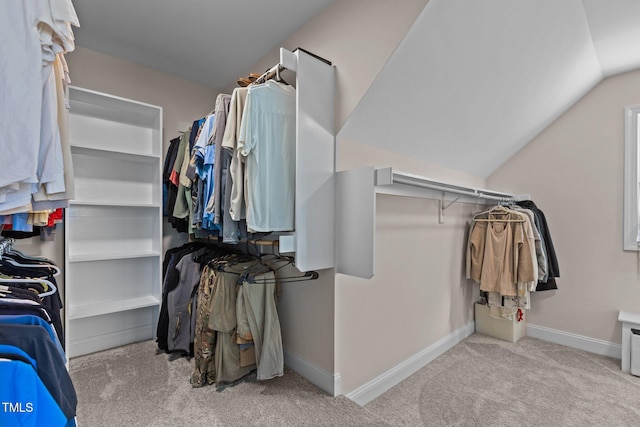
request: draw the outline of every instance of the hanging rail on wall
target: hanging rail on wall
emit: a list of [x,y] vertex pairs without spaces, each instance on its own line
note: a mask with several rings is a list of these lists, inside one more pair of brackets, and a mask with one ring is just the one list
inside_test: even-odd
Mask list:
[[375,273],[376,196],[376,194],[385,194],[438,200],[441,206],[441,220],[444,222],[443,211],[454,203],[459,202],[478,204],[489,204],[497,202],[507,203],[513,201],[528,199],[528,195],[519,195],[452,184],[402,172],[398,172],[389,167],[385,168],[367,167],[336,172],[336,272],[363,278],[372,278]]
[[294,53],[299,50],[325,63],[330,66],[333,64],[329,61],[302,48],[297,48],[292,53],[283,48],[280,48],[280,62],[269,69],[253,82],[255,84],[263,83],[275,77],[279,79],[279,75],[280,71],[289,70],[297,73],[297,59]]
[[289,70],[293,72],[297,72],[297,58],[295,54],[283,48],[280,48],[280,62],[269,69],[254,81],[253,84],[258,84],[263,83],[275,77],[278,77],[280,72],[284,70]]
[[259,84],[264,83],[269,80],[274,78],[275,76],[279,81],[279,73],[288,68],[286,68],[281,64],[279,63],[274,66],[268,70],[255,80],[252,84]]
[[[439,200],[439,223],[444,223],[444,211],[458,201],[478,203],[495,202],[502,204],[530,198],[526,195],[519,195],[452,184],[403,172],[395,171],[391,168],[381,168],[375,170],[375,185],[377,193],[409,196],[410,197],[431,198]],[[447,195],[457,196],[447,204]]]

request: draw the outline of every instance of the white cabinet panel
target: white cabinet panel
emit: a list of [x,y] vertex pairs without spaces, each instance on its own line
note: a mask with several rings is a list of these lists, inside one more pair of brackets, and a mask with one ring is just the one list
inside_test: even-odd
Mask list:
[[70,114],[70,125],[73,129],[74,135],[74,145],[81,147],[92,148],[123,152],[133,154],[151,155],[153,152],[153,133],[150,128],[139,126],[92,117],[75,114]]
[[71,357],[154,337],[161,299],[162,197],[162,140],[161,136],[162,108],[93,91],[73,87],[70,91],[70,130],[76,189],[76,196],[65,214],[65,265],[67,350]]
[[[93,261],[73,263],[72,267],[67,275],[70,310],[70,317],[78,317],[78,308],[92,306],[97,309],[99,305],[126,305],[126,301],[140,299],[139,304],[144,304],[144,297],[158,295],[160,282],[160,272],[157,268],[158,256],[151,257]],[[138,286],[131,286],[134,282]]]
[[110,348],[148,339],[154,332],[158,311],[156,306],[89,317],[72,321],[71,328],[68,332],[68,344],[66,351],[70,358]]
[[76,185],[76,199],[85,202],[123,204],[138,204],[159,205],[161,201],[159,188],[160,184],[157,179],[160,166],[158,160],[151,157],[141,157],[131,156],[122,159],[105,155],[103,151],[95,150],[84,150],[79,152],[72,148],[72,156]]
[[66,222],[68,241],[68,255],[72,260],[79,256],[97,256],[104,255],[117,257],[120,252],[133,253],[142,252],[146,254],[161,251],[161,243],[157,238],[161,217],[158,212],[158,208],[148,207],[75,205],[67,211]]

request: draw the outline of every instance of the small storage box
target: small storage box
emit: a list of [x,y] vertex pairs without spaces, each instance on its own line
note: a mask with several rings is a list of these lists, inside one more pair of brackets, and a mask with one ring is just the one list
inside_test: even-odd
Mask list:
[[[524,310],[521,320],[515,319],[511,320],[502,318],[498,318],[491,315],[488,305],[477,303],[475,305],[475,328],[476,332],[488,335],[500,339],[512,342],[516,342],[526,335],[525,330],[525,325]],[[640,334],[638,337],[638,356],[640,359]],[[639,369],[640,367],[640,360],[639,363]]]
[[631,329],[631,352],[630,373],[636,376],[640,376],[640,330],[636,329]]

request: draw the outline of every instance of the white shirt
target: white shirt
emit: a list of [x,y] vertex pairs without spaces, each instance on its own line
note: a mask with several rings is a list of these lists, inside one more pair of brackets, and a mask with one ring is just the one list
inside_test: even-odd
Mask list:
[[294,229],[295,165],[296,151],[296,95],[293,87],[271,80],[263,84],[250,87],[247,95],[239,139],[243,142],[240,152],[246,159],[247,226],[250,231],[260,232],[275,231],[288,231]]
[[[49,98],[43,104],[43,87],[48,96],[55,93],[55,84],[48,83],[52,73],[51,63],[55,57],[55,53],[74,50],[72,25],[78,26],[78,20],[70,0],[5,0],[0,3],[0,25],[3,29],[4,40],[0,45],[0,56],[3,60],[3,65],[0,69],[0,128],[4,134],[0,141],[0,150],[3,160],[0,164],[0,189],[9,187],[17,183],[38,183],[41,175],[48,184],[50,192],[64,191],[64,183],[60,181],[62,169],[61,164],[56,109]],[[20,185],[18,193],[22,194],[30,186]],[[11,204],[6,204],[1,209],[10,209]],[[46,146],[41,145],[43,137],[47,140]],[[15,193],[12,198],[23,198]],[[7,193],[16,192],[8,189]]]
[[230,103],[230,110],[228,115],[222,143],[223,148],[233,150],[232,160],[229,169],[232,180],[232,184],[229,211],[231,218],[236,221],[246,218],[246,211],[244,193],[244,166],[240,152],[241,147],[239,139],[242,120],[246,97],[248,92],[248,87],[243,87],[234,89]]

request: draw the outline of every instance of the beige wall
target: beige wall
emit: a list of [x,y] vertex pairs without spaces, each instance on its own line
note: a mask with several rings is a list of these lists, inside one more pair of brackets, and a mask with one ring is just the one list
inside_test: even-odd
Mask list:
[[[376,276],[368,281],[341,275],[336,277],[334,307],[328,306],[308,312],[300,310],[289,320],[313,324],[315,339],[305,339],[301,328],[287,332],[300,338],[289,341],[288,350],[329,371],[339,373],[342,381],[342,393],[347,393],[371,380],[473,320],[472,303],[477,289],[463,278],[462,269],[466,222],[475,207],[464,204],[457,204],[448,209],[446,224],[438,224],[437,201],[378,196],[376,235]],[[291,50],[299,46],[331,61],[336,65],[337,91],[336,125],[340,129],[426,4],[426,0],[400,2],[357,0],[335,2],[281,45]],[[337,170],[369,166],[391,166],[402,171],[477,187],[484,187],[485,180],[466,174],[340,138],[337,142]],[[289,300],[293,305],[305,305],[313,298],[326,305],[334,300],[333,289],[329,286],[320,286],[311,292],[298,289],[296,297]],[[263,71],[279,61],[275,50],[253,67],[253,71]],[[332,317],[334,309],[335,315],[334,331],[324,328],[326,316]],[[331,355],[334,359],[332,365],[327,358]],[[287,310],[285,303],[280,312]]]
[[[445,224],[438,224],[438,200],[381,195],[376,197],[375,276],[368,280],[342,275],[336,277],[336,360],[337,370],[342,376],[342,391],[346,394],[406,360],[458,329],[473,321],[473,302],[478,297],[478,286],[464,278],[463,269],[468,219],[480,206],[463,203],[452,204],[445,212]],[[341,140],[338,152],[338,170],[370,166],[391,166],[398,170],[458,184],[485,188],[484,179],[355,142]]]
[[477,297],[477,286],[465,279],[463,274],[465,239],[468,219],[476,208],[470,204],[456,203],[446,210],[445,224],[438,224],[438,202],[434,200],[378,195],[376,213],[375,277],[368,280],[339,275],[336,282],[337,342],[337,369],[342,377],[342,392],[347,393],[368,382],[423,350],[449,334],[473,321],[472,303]]
[[[311,325],[316,339],[309,339],[302,328],[287,332],[299,338],[288,343],[288,350],[329,371],[340,373],[343,393],[350,392],[462,327],[473,321],[472,303],[477,294],[477,287],[466,280],[462,271],[467,221],[476,206],[457,203],[446,211],[446,224],[438,224],[437,201],[388,196],[377,196],[377,208],[375,265],[376,276],[370,281],[337,274],[335,287],[320,285],[305,290],[296,287],[297,294],[288,301],[294,306],[304,306],[314,299],[327,306],[309,312],[299,309],[289,319]],[[299,46],[332,61],[336,66],[337,88],[336,123],[338,132],[426,4],[426,0],[400,2],[356,0],[335,2],[281,45],[291,50]],[[484,179],[393,153],[368,146],[362,143],[337,138],[337,170],[371,166],[391,166],[402,171],[471,186],[485,187]],[[278,51],[274,50],[253,67],[253,71],[263,71],[278,62]],[[335,318],[334,329],[329,331],[323,325],[330,326],[325,317]],[[322,275],[332,275],[334,271],[325,271]],[[334,357],[334,363],[330,365],[329,356]],[[287,312],[285,303],[280,312]]]
[[[337,0],[284,41],[281,46],[291,50],[300,47],[329,60],[336,66],[337,95],[336,116],[336,129],[340,129],[426,4],[428,0],[410,0],[399,2],[383,0]],[[360,385],[363,379],[369,380],[380,372],[380,367],[370,362],[371,356],[380,347],[378,342],[370,341],[353,353],[347,347],[347,353],[341,352],[342,341],[337,339],[339,333],[345,333],[348,338],[356,325],[345,325],[354,313],[361,313],[363,319],[378,315],[385,307],[368,302],[363,305],[362,294],[350,293],[344,297],[338,297],[339,288],[334,285],[334,270],[324,270],[318,283],[292,284],[285,288],[279,306],[284,344],[287,350],[330,373],[340,373],[343,383],[350,387]],[[367,159],[372,161],[387,157],[378,150],[374,150],[365,157],[358,144],[338,141],[338,164],[349,165]],[[279,49],[274,49],[247,72],[263,72],[279,61]],[[402,346],[394,354],[401,354],[393,360],[403,361],[416,345],[412,342],[407,350]],[[404,160],[416,168],[410,159],[397,156],[397,160]],[[225,91],[230,92],[235,85],[230,85]],[[380,166],[392,166],[387,161]],[[373,162],[364,166],[379,165]],[[388,335],[395,332],[388,328]]]
[[190,123],[213,110],[218,90],[107,55],[79,47],[75,51],[66,55],[73,85],[156,105],[163,107],[163,116],[164,120],[163,133],[164,145],[168,148],[168,141],[176,135],[181,121]]
[[340,129],[391,55],[429,0],[406,0],[400,1],[378,0],[336,0],[325,9],[300,28],[279,46],[259,61],[248,72],[261,73],[278,62],[280,46],[290,50],[300,47],[324,58],[336,65],[337,91],[336,129]]
[[640,71],[636,71],[607,79],[602,82],[492,175],[488,179],[489,185],[521,193],[530,193],[538,206],[545,212],[559,259],[561,276],[558,280],[558,290],[539,293],[532,296],[532,308],[528,314],[528,323],[615,343],[621,343],[621,328],[617,320],[618,310],[640,312],[640,262],[636,252],[622,251],[624,128],[623,107],[640,103]]
[[[334,343],[301,339],[291,343],[294,353],[327,369],[328,349],[335,348],[334,372],[340,373],[343,393],[347,393],[371,380],[473,320],[472,303],[478,289],[463,278],[462,269],[466,222],[475,207],[464,204],[457,204],[448,209],[446,224],[438,224],[437,201],[387,196],[378,196],[376,235],[376,276],[369,281],[341,275],[336,276]],[[336,66],[337,88],[336,123],[338,132],[426,4],[426,0],[400,2],[357,0],[335,2],[281,45],[291,50],[299,46],[332,61]],[[337,170],[369,166],[392,166],[402,171],[484,188],[485,180],[466,174],[340,138],[337,142]],[[255,65],[253,71],[263,71],[278,61],[276,50]],[[330,286],[314,290],[314,298],[327,303],[334,297]],[[312,317],[299,313],[305,321],[323,320],[322,313],[330,314],[332,306],[314,312]],[[310,294],[300,292],[296,304],[308,303]],[[330,338],[326,329],[317,333],[318,337]]]

